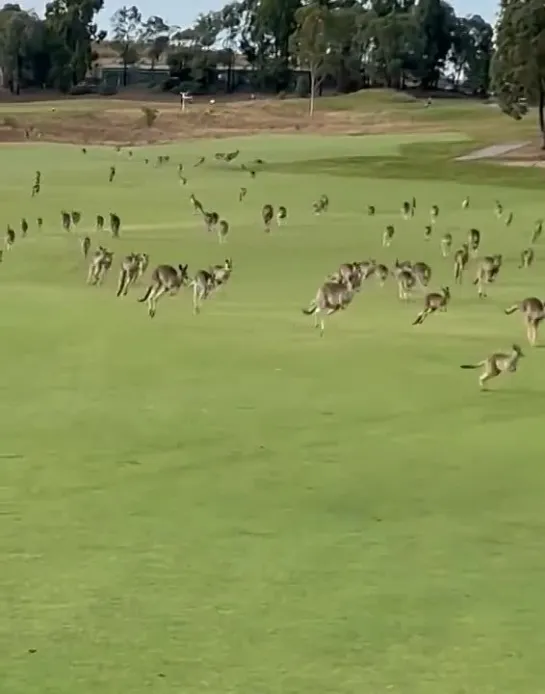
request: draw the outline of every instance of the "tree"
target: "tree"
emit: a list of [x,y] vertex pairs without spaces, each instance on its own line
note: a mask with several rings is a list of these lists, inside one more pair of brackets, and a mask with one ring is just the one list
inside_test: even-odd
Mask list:
[[121,58],[123,67],[123,86],[127,86],[128,76],[128,66],[135,63],[138,59],[137,44],[142,36],[143,28],[142,17],[140,12],[136,6],[123,6],[114,13],[111,20],[113,35],[113,45]]
[[488,91],[490,76],[490,65],[493,52],[493,29],[479,14],[464,18],[457,18],[453,36],[453,41],[451,55],[451,61],[455,70],[455,82],[459,83],[463,75],[464,81],[474,94],[485,95]]
[[367,70],[374,81],[391,88],[404,88],[405,75],[408,70],[416,68],[421,51],[422,37],[414,13],[410,11],[403,11],[392,9],[388,14],[381,14],[374,10],[369,13],[367,28],[370,62]]
[[421,56],[417,73],[423,89],[428,89],[436,86],[440,75],[452,46],[455,23],[455,15],[451,6],[443,0],[420,0],[414,10],[414,16],[422,37]]
[[226,85],[226,92],[232,92],[234,80],[235,54],[237,46],[237,40],[240,31],[242,18],[241,5],[237,2],[233,2],[224,6],[221,12],[221,23],[223,36],[222,43],[223,52],[222,56],[222,60],[228,67]]
[[170,28],[160,16],[150,16],[144,23],[142,27],[141,38],[147,44],[146,53],[151,62],[151,69],[153,70],[156,64],[168,47],[170,40],[169,34]]
[[104,0],[53,0],[46,5],[45,14],[45,21],[47,33],[51,42],[52,71],[55,79],[55,84],[63,90],[83,80],[92,64],[94,56],[92,46],[93,42],[101,42],[105,37],[107,32],[99,31],[94,21],[96,14],[103,8]]
[[321,5],[314,4],[301,7],[296,14],[296,28],[291,38],[292,50],[298,61],[300,66],[308,69],[310,77],[310,92],[309,115],[313,116],[316,93],[327,73],[330,65],[329,58],[332,48],[334,33],[334,16],[331,10]]
[[505,113],[518,120],[527,113],[526,100],[538,103],[539,127],[543,149],[545,149],[545,125],[544,118],[545,96],[545,4],[536,0],[503,0],[496,28],[496,50],[491,64],[492,83],[497,95],[500,106]]

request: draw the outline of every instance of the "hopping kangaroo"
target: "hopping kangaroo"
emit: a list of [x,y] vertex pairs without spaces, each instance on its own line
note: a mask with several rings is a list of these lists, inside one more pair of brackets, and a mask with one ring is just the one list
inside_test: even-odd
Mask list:
[[95,285],[101,285],[107,273],[111,267],[113,260],[113,252],[111,252],[102,246],[99,246],[93,255],[89,268],[87,280],[88,284]]
[[535,256],[533,248],[526,248],[521,252],[521,256],[520,260],[519,269],[525,268],[525,269],[529,268],[532,264]]
[[232,260],[229,258],[224,261],[223,265],[216,265],[212,266],[207,270],[201,270],[197,272],[191,283],[193,287],[193,309],[195,314],[200,313],[201,304],[210,294],[228,281],[231,275],[233,267]]
[[440,243],[442,256],[447,257],[450,253],[453,241],[452,233],[446,232],[442,238]]
[[404,300],[408,299],[411,291],[414,287],[416,283],[416,278],[412,271],[411,264],[406,262],[401,263],[396,259],[394,267],[392,272],[396,280],[398,288],[398,295],[400,299]]
[[456,251],[454,258],[454,278],[456,283],[461,284],[464,271],[469,260],[469,248],[467,243],[463,243],[461,248]]
[[493,256],[486,256],[479,264],[475,280],[473,281],[473,285],[477,285],[479,297],[483,298],[487,296],[486,289],[487,285],[493,282],[497,276],[501,268],[503,259],[501,254],[497,254]]
[[325,327],[325,319],[324,315],[330,315],[340,310],[346,309],[353,299],[355,294],[354,289],[350,281],[346,282],[341,281],[337,282],[329,281],[323,284],[319,289],[314,299],[310,304],[308,308],[302,310],[305,315],[314,315],[315,323],[315,328],[320,328],[320,336],[323,336]]
[[425,296],[424,304],[424,308],[418,315],[412,325],[422,324],[427,316],[438,310],[442,311],[446,311],[451,297],[449,287],[443,287],[440,293],[430,293]]
[[527,338],[531,346],[535,346],[537,340],[539,325],[545,317],[545,305],[541,300],[535,297],[528,297],[520,301],[505,309],[505,314],[510,315],[518,310],[523,314],[523,318],[526,326]]
[[423,262],[417,262],[412,265],[412,272],[418,282],[423,288],[427,287],[431,279],[432,272],[431,268],[427,263]]
[[524,356],[521,348],[517,345],[513,343],[511,353],[504,353],[498,352],[490,355],[476,364],[467,364],[461,365],[461,369],[475,369],[482,366],[483,370],[479,378],[480,389],[485,390],[485,386],[486,382],[502,374],[508,372],[512,373],[516,372],[519,360]]
[[131,285],[135,282],[139,275],[140,266],[141,262],[140,255],[135,253],[131,253],[124,258],[121,264],[118,287],[116,294],[117,298],[122,295],[126,296]]
[[379,264],[375,267],[374,274],[378,280],[381,287],[384,286],[389,274],[389,271],[387,266],[383,264]]
[[479,229],[472,228],[468,233],[468,244],[471,251],[474,256],[476,255],[480,246],[481,239],[481,235]]
[[196,315],[200,313],[201,308],[201,304],[217,286],[212,270],[199,270],[191,282],[193,289],[193,313]]
[[188,265],[179,264],[177,269],[169,265],[160,265],[155,268],[152,274],[151,283],[146,292],[138,301],[148,303],[148,313],[151,318],[155,317],[158,300],[167,292],[173,295],[177,293],[182,285],[186,285],[190,281],[187,273]]
[[5,239],[5,245],[7,250],[11,249],[15,241],[16,235],[15,236],[15,232],[8,224]]
[[233,268],[232,258],[226,258],[223,264],[211,266],[208,271],[212,275],[214,282],[215,287],[223,286],[229,279],[231,275]]

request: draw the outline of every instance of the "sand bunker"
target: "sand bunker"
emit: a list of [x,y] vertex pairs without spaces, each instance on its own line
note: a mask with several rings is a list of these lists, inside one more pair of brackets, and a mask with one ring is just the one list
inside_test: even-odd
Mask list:
[[475,151],[459,157],[455,160],[460,161],[471,161],[499,157],[509,152],[520,149],[529,145],[531,142],[519,142],[517,143],[512,143],[492,145]]

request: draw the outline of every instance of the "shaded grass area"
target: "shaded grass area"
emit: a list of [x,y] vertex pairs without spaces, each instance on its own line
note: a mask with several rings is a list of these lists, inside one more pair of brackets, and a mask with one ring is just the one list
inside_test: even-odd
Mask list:
[[[28,147],[5,148],[10,164],[0,170],[0,202],[5,220],[16,228],[23,214],[31,221],[30,235],[5,256],[0,275],[0,309],[3,317],[0,482],[0,641],[2,690],[11,694],[143,692],[337,694],[402,692],[406,694],[525,694],[539,691],[543,680],[543,498],[545,487],[539,424],[545,402],[544,350],[529,351],[518,373],[493,383],[494,393],[480,395],[474,375],[457,367],[524,337],[519,316],[506,317],[501,310],[519,297],[542,293],[543,246],[538,246],[536,265],[526,274],[516,268],[518,256],[544,206],[540,193],[512,185],[502,188],[501,200],[516,216],[509,230],[493,214],[497,183],[450,182],[413,175],[409,190],[417,199],[417,216],[403,224],[398,209],[407,195],[407,178],[382,179],[374,168],[366,178],[305,169],[310,149],[319,144],[333,160],[337,140],[295,138],[238,140],[221,144],[223,148],[243,148],[241,158],[292,161],[293,173],[249,177],[213,164],[193,170],[196,144],[136,150],[131,160],[110,148]],[[396,256],[428,261],[433,267],[432,288],[451,281],[451,261],[439,257],[439,237],[448,229],[459,246],[472,225],[483,231],[483,252],[504,252],[506,264],[487,301],[478,301],[469,274],[446,314],[431,317],[420,329],[410,325],[422,301],[398,302],[392,281],[382,288],[370,281],[348,310],[329,321],[322,341],[301,312],[324,277],[341,262],[371,255],[391,266]],[[86,287],[78,238],[87,233],[117,253],[148,250],[154,263],[188,261],[192,272],[230,254],[234,262],[233,280],[193,318],[188,292],[161,302],[154,322],[136,300],[147,286],[143,282],[125,299],[115,299],[116,272],[98,289]],[[187,201],[190,191],[230,221],[232,232],[224,249],[204,229]],[[434,148],[406,149],[402,139],[362,139],[360,147],[372,157],[421,152],[412,166],[432,169]],[[93,232],[95,214],[111,210],[123,217],[119,242]],[[264,235],[260,215],[264,202],[288,207],[287,226]],[[60,209],[82,210],[81,228],[69,234],[60,230]],[[422,240],[431,203],[441,211],[431,242]],[[315,218],[310,204],[324,191],[331,197],[330,213]],[[389,222],[397,226],[393,247],[381,248],[381,232]],[[171,164],[158,168],[144,164],[144,157],[170,153]],[[43,193],[29,198],[34,170],[42,170]],[[188,187],[179,186],[176,163],[187,166]],[[106,182],[111,162],[119,169],[114,185]],[[239,186],[248,186],[246,201],[238,203]],[[368,203],[377,205],[376,218],[365,216]],[[44,216],[44,232],[36,232],[35,217]],[[464,196],[471,195],[470,210],[460,210]]]
[[345,178],[354,177],[366,178],[375,176],[385,179],[411,179],[455,181],[466,184],[481,185],[494,185],[505,187],[541,189],[545,181],[543,170],[529,168],[513,169],[492,161],[458,162],[455,158],[475,149],[475,143],[413,143],[399,146],[399,156],[362,156],[336,157],[295,162],[280,162],[267,167],[268,171],[280,173],[319,174],[332,175]]

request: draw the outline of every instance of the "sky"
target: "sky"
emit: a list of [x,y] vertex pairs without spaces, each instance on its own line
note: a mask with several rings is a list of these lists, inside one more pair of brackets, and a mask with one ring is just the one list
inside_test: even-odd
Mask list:
[[[110,30],[110,17],[120,6],[136,4],[144,17],[155,15],[161,16],[167,24],[186,27],[192,24],[198,14],[213,10],[218,10],[226,4],[226,0],[168,0],[106,0],[104,10],[98,15],[98,22],[101,29]],[[498,0],[458,0],[450,0],[458,15],[479,14],[486,20],[493,23],[499,4]],[[35,4],[28,0],[21,3],[23,7],[34,8],[39,14],[43,14],[45,3]]]

